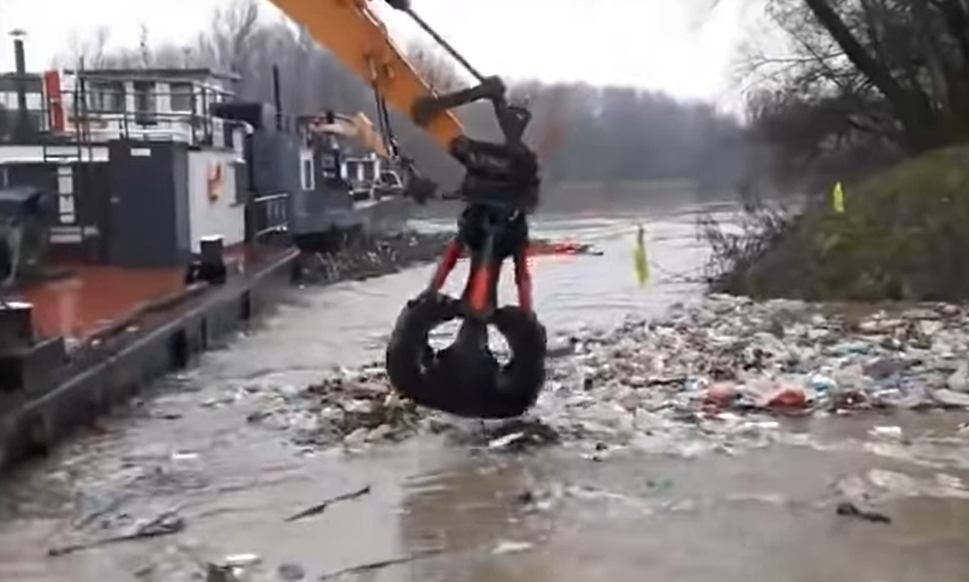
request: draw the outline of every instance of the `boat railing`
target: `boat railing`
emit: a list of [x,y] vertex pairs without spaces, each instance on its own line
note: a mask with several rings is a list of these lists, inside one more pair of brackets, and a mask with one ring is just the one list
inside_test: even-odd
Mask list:
[[289,217],[289,194],[282,193],[259,196],[252,198],[247,206],[246,233],[246,240],[250,242],[258,242],[276,234],[282,234],[288,231]]
[[[0,103],[0,124],[0,143],[31,144],[58,143],[101,143],[117,139],[182,142],[192,146],[233,147],[231,133],[240,124],[212,116],[210,112],[210,105],[232,99],[233,95],[225,90],[183,81],[184,88],[154,89],[139,91],[106,87],[107,80],[94,77],[83,76],[72,79],[73,85],[63,88],[56,97],[39,92],[28,96],[28,109],[20,111],[9,103]],[[4,94],[7,102],[12,96]]]

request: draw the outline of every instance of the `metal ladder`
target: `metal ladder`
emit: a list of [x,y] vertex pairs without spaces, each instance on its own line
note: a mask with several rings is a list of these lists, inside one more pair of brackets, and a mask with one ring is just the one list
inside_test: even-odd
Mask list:
[[[42,157],[44,165],[55,165],[56,172],[57,205],[60,225],[67,230],[73,230],[78,226],[77,205],[76,195],[83,193],[85,164],[93,162],[93,148],[88,120],[87,99],[84,80],[79,76],[72,97],[74,120],[73,143],[58,143],[54,135],[42,142]],[[62,234],[80,242],[81,233],[75,234]]]

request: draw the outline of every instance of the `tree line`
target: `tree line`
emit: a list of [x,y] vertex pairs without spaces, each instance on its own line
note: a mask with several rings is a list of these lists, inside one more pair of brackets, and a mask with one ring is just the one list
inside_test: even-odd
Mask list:
[[747,59],[748,72],[756,75],[757,87],[749,99],[753,135],[772,152],[773,177],[782,182],[817,186],[832,180],[863,176],[905,158],[941,147],[969,141],[969,3],[965,0],[768,0],[767,16],[789,41],[782,57],[749,51]]
[[[554,130],[554,143],[546,144],[543,163],[546,180],[607,182],[661,179],[692,179],[711,190],[728,188],[742,176],[746,159],[744,130],[738,121],[705,104],[683,103],[659,92],[617,87],[595,87],[583,84],[548,84],[534,81],[514,84],[510,89],[515,98],[527,99],[535,116],[530,139],[541,140]],[[371,88],[344,69],[328,51],[317,45],[305,30],[288,22],[274,22],[262,17],[257,0],[239,0],[215,12],[210,24],[194,42],[182,45],[152,43],[149,29],[143,29],[140,46],[108,51],[109,32],[105,28],[84,42],[74,42],[62,58],[72,65],[83,57],[86,68],[173,67],[210,67],[233,72],[241,77],[237,92],[244,99],[272,102],[272,66],[280,68],[283,109],[289,114],[308,114],[329,109],[345,112],[363,111],[375,120],[375,96]],[[391,120],[403,150],[439,180],[452,181],[460,175],[460,169],[409,121],[394,112]],[[422,45],[407,48],[412,60],[433,84],[445,89],[459,78],[449,61]],[[459,112],[471,135],[493,137],[496,129],[487,108],[471,106]]]

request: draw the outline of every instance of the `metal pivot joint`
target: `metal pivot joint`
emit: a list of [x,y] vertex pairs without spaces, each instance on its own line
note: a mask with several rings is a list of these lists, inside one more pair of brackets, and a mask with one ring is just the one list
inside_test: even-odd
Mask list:
[[[425,292],[409,302],[399,316],[386,353],[388,375],[397,391],[421,404],[458,415],[483,418],[501,418],[522,415],[534,404],[545,380],[546,332],[532,310],[532,287],[527,254],[529,240],[527,216],[538,204],[540,183],[537,157],[522,140],[532,116],[526,108],[508,103],[506,87],[499,77],[484,77],[412,10],[407,0],[387,0],[392,7],[407,13],[477,79],[477,84],[469,88],[420,100],[413,105],[412,118],[421,125],[444,111],[481,101],[490,101],[503,136],[503,143],[493,143],[462,137],[451,142],[449,152],[466,170],[456,197],[467,204],[459,217],[457,236],[450,242]],[[499,280],[505,260],[513,260],[518,305],[501,306],[498,299]],[[437,352],[428,343],[431,330],[449,320],[462,320],[455,343]],[[441,291],[461,256],[467,256],[471,265],[460,298],[449,297]],[[494,327],[505,337],[512,357],[507,364],[499,364],[488,343],[488,326]]]

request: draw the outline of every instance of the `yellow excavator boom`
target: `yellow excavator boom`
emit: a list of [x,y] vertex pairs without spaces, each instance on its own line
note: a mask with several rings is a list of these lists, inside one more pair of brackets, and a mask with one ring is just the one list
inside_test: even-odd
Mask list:
[[[386,25],[369,5],[372,0],[270,0],[288,17],[305,28],[318,44],[332,52],[341,63],[357,76],[372,85],[388,106],[413,119],[413,106],[420,99],[436,95],[433,90],[389,35]],[[464,135],[464,130],[458,118],[451,111],[442,111],[421,125],[447,152],[453,140]]]

